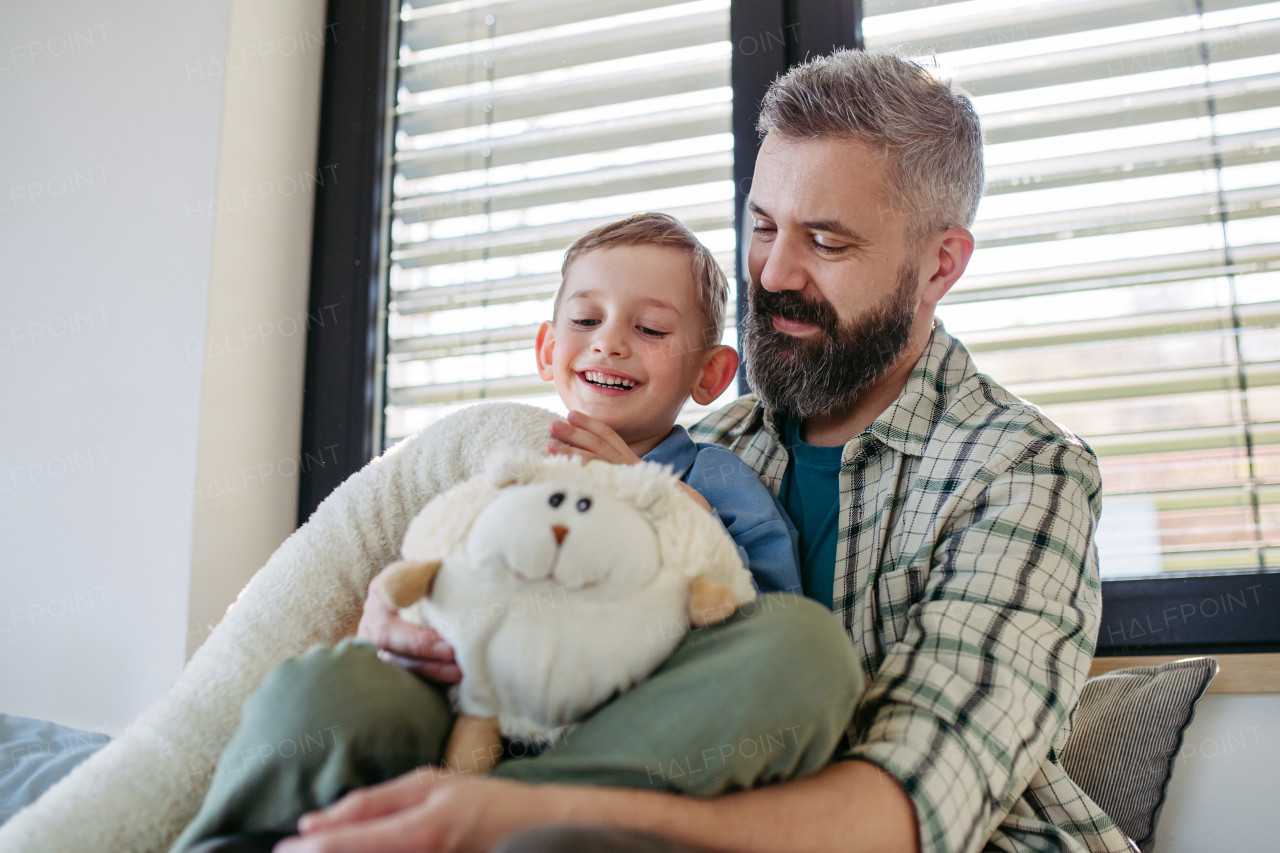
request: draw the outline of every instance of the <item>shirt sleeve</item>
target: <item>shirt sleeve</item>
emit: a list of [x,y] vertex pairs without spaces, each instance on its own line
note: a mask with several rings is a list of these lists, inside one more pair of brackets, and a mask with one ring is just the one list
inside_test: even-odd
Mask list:
[[841,757],[871,760],[897,779],[916,805],[922,853],[972,853],[979,851],[1020,797],[1066,723],[1084,683],[1093,654],[1101,609],[1094,531],[1100,508],[1100,479],[1095,458],[1088,447],[1061,435],[1039,436],[996,469],[994,461],[978,473],[974,489],[957,492],[956,511],[940,521],[932,553],[914,582],[910,569],[893,571],[878,581],[879,607],[906,607],[905,631],[885,652],[885,658],[855,714],[853,746]]
[[748,466],[730,451],[719,447],[705,447],[701,450],[685,481],[706,498],[737,545],[759,592],[784,591],[802,595],[798,556],[798,533],[776,498]]
[[784,515],[766,519],[750,526],[739,516],[729,523],[722,514],[721,520],[737,544],[759,592],[785,591],[799,595],[803,594],[796,555],[796,545],[789,531]]

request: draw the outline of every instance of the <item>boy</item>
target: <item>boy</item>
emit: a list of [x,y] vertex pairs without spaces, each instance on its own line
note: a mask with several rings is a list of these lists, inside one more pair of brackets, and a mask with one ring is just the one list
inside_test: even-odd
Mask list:
[[714,402],[737,375],[738,353],[722,344],[728,282],[711,254],[680,221],[661,213],[639,213],[600,227],[579,238],[566,252],[552,320],[542,323],[535,346],[540,378],[555,382],[559,397],[570,410],[567,423],[554,422],[548,451],[621,464],[651,461],[671,467],[692,498],[717,515],[734,538],[759,590],[802,593],[797,561],[794,528],[774,496],[733,452],[717,445],[694,443],[684,428],[674,424],[680,409],[691,396],[701,406]]
[[[537,366],[542,379],[553,381],[569,412],[568,423],[554,422],[547,451],[629,465],[645,460],[671,466],[694,501],[716,513],[733,537],[759,591],[802,592],[796,553],[796,530],[773,495],[734,453],[717,445],[695,444],[684,428],[674,424],[680,408],[690,397],[703,406],[716,400],[737,374],[738,358],[733,348],[721,345],[728,283],[714,258],[683,224],[664,214],[643,212],[597,228],[576,241],[567,252],[551,321],[542,323],[536,342]],[[219,836],[251,809],[245,804],[255,796],[252,786],[224,783],[211,788],[200,811],[169,853],[217,853],[268,848],[287,833],[277,831],[239,836]],[[285,811],[293,808],[292,786],[309,787],[312,783],[300,769],[267,796]],[[395,758],[366,744],[364,762],[385,763]],[[224,755],[234,755],[238,742],[253,735],[239,730]],[[542,745],[521,743],[519,755],[537,755]],[[317,826],[317,815],[311,813],[299,825],[305,832]],[[803,693],[794,696],[797,707],[807,707]]]

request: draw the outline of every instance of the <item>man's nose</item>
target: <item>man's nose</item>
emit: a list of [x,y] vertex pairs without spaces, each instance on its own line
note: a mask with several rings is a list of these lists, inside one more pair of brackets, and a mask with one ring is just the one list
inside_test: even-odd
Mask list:
[[561,525],[553,525],[551,529],[558,545],[561,545],[569,532],[568,528]]
[[758,273],[758,279],[761,286],[773,292],[779,292],[789,290],[801,290],[809,283],[809,277],[803,263],[803,248],[798,237],[779,233],[772,243],[756,245],[756,251],[762,253],[763,264]]

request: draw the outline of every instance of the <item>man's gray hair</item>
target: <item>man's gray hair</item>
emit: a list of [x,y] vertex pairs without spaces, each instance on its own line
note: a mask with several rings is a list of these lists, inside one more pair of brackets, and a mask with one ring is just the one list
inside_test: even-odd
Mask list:
[[772,84],[763,101],[757,127],[762,137],[772,133],[791,141],[827,137],[850,139],[881,150],[890,161],[890,198],[884,200],[907,217],[907,240],[910,245],[953,226],[971,227],[984,188],[983,143],[980,121],[967,94],[926,67],[898,52],[841,50],[794,67]]

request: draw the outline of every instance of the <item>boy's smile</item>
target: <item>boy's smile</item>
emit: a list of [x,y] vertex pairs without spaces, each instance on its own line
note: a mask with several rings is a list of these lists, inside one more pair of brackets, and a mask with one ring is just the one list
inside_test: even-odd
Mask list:
[[567,408],[580,411],[609,425],[639,456],[658,444],[670,431],[681,407],[691,394],[700,399],[713,389],[700,390],[710,355],[721,347],[704,339],[708,321],[699,303],[689,250],[652,243],[597,248],[575,259],[567,271],[555,319],[541,325],[536,346],[540,377],[553,382]]
[[633,377],[611,370],[589,369],[576,372],[579,378],[598,392],[608,395],[620,395],[632,391],[642,383]]

